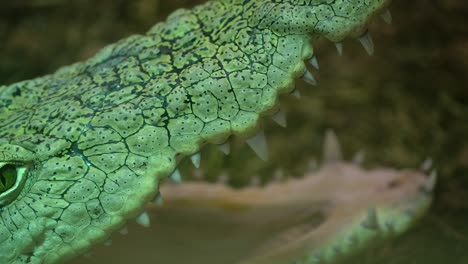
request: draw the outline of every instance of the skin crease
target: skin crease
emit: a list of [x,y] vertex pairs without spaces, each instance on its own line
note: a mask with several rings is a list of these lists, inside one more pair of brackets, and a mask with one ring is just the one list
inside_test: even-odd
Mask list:
[[[232,134],[248,137],[256,133],[259,116],[274,113],[277,109],[277,94],[291,92],[296,77],[302,76],[305,68],[304,61],[313,55],[312,40],[320,36],[337,42],[347,37],[356,37],[363,33],[370,18],[383,11],[388,4],[388,0],[320,1],[275,1],[271,0],[255,1],[226,0],[208,2],[191,10],[179,9],[169,16],[166,22],[157,24],[144,35],[133,36],[106,47],[89,60],[64,67],[50,75],[0,87],[0,172],[11,180],[15,176],[18,184],[5,190],[0,194],[0,259],[5,263],[54,263],[67,260],[86,251],[93,245],[104,240],[127,221],[139,214],[146,203],[156,195],[160,181],[169,175],[176,168],[176,157],[194,154],[204,143],[222,143]],[[5,172],[16,169],[17,176]]]

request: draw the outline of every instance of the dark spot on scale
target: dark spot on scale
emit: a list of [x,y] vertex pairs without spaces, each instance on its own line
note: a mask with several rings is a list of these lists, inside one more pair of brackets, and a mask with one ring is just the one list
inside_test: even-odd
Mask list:
[[21,96],[21,91],[17,86],[15,90],[12,94],[13,97],[17,97]]
[[172,53],[172,49],[170,47],[164,46],[162,46],[158,49],[160,49],[161,54],[170,54]]

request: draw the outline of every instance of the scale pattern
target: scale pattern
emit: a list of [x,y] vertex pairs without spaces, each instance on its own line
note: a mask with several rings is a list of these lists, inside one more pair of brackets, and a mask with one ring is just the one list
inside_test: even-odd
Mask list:
[[0,86],[0,169],[16,168],[18,175],[26,168],[26,176],[18,178],[18,186],[13,187],[14,192],[2,191],[0,195],[0,259],[6,263],[56,263],[82,253],[120,227],[128,219],[137,215],[146,203],[157,193],[158,183],[175,169],[177,155],[188,155],[197,152],[203,143],[223,143],[231,134],[250,136],[257,130],[259,116],[277,111],[277,94],[292,91],[295,77],[302,75],[305,69],[304,61],[313,55],[312,40],[319,35],[335,41],[362,33],[370,17],[386,7],[388,0],[227,0],[208,2],[191,10],[181,9],[174,12],[165,22],[157,24],[144,35],[135,35],[106,47],[89,60],[64,67],[50,75],[5,86]]

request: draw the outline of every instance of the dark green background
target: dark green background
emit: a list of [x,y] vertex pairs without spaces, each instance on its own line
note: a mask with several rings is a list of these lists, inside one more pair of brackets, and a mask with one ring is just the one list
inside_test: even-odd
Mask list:
[[[202,169],[209,179],[214,179],[223,170],[234,176],[229,181],[234,186],[244,186],[252,175],[259,175],[265,183],[276,168],[283,168],[289,175],[300,176],[305,170],[310,159],[320,156],[322,136],[326,128],[333,128],[341,140],[347,159],[361,149],[366,153],[365,166],[417,167],[427,157],[432,157],[439,176],[434,205],[428,215],[410,232],[374,250],[361,254],[346,263],[468,263],[468,8],[468,2],[459,0],[416,0],[411,1],[394,1],[390,8],[394,18],[393,25],[387,25],[380,20],[375,21],[369,26],[376,46],[374,55],[370,58],[355,39],[344,41],[344,56],[338,56],[331,42],[321,41],[315,45],[321,68],[314,73],[319,81],[319,87],[311,87],[298,80],[298,87],[303,96],[301,101],[285,96],[281,104],[288,114],[288,129],[281,129],[268,120],[265,125],[270,148],[270,162],[262,162],[238,139],[234,139],[233,154],[225,158],[210,145],[203,150]],[[19,1],[3,1],[0,5],[0,83],[6,84],[49,73],[63,65],[88,58],[104,45],[134,33],[143,33],[178,7],[189,7],[200,1],[177,0],[167,1],[146,0],[120,1],[102,0],[23,0]],[[187,177],[191,175],[192,168],[184,162],[182,170]]]

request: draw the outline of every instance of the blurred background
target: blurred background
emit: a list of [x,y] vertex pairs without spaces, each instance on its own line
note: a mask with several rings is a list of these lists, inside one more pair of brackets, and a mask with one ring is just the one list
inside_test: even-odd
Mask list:
[[[364,166],[371,168],[379,166],[406,167],[419,167],[424,159],[431,157],[439,175],[434,204],[427,216],[408,233],[382,246],[358,255],[347,263],[382,263],[386,264],[423,263],[468,263],[468,19],[468,2],[457,0],[415,0],[411,1],[394,1],[390,8],[394,22],[389,26],[381,20],[374,21],[369,27],[375,43],[375,55],[368,56],[357,40],[345,40],[343,57],[338,55],[333,44],[324,40],[314,45],[321,71],[313,71],[320,85],[314,88],[298,80],[298,88],[303,97],[299,100],[286,95],[281,103],[288,116],[288,128],[284,129],[267,120],[264,125],[270,147],[270,161],[262,162],[240,139],[234,138],[231,155],[224,156],[212,146],[207,146],[202,153],[203,179],[214,181],[222,174],[231,175],[227,183],[240,188],[249,183],[254,175],[263,184],[268,183],[276,170],[281,169],[291,177],[300,177],[314,159],[319,159],[324,131],[331,127],[340,138],[346,158],[351,159],[354,153],[361,150],[365,152]],[[88,58],[105,45],[135,33],[143,33],[174,10],[181,7],[190,7],[203,1],[175,0],[170,1],[140,0],[19,0],[0,3],[0,84],[7,84],[53,72],[58,67]],[[193,168],[183,161],[182,172],[186,179],[194,176]]]

